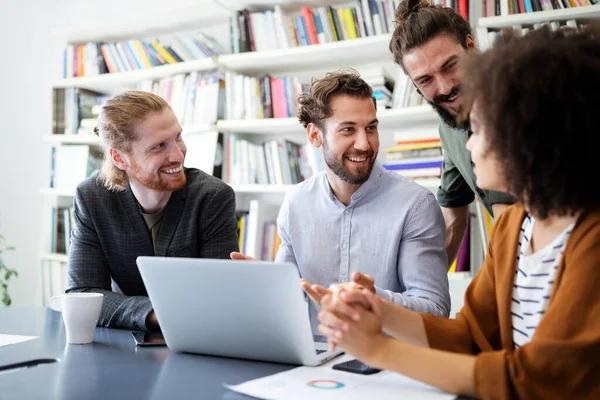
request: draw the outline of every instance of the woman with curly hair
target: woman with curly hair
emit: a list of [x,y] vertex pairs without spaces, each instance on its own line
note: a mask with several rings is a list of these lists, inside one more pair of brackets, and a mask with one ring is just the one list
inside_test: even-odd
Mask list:
[[373,367],[391,370],[453,393],[484,398],[600,399],[600,194],[595,186],[600,136],[600,33],[592,30],[579,33],[543,29],[521,37],[509,32],[495,48],[471,59],[466,70],[469,84],[464,89],[473,133],[466,145],[471,154],[479,187],[510,193],[519,202],[507,209],[495,223],[485,261],[465,293],[465,305],[453,320],[410,311],[365,291],[338,290],[323,299],[319,330],[335,345]]

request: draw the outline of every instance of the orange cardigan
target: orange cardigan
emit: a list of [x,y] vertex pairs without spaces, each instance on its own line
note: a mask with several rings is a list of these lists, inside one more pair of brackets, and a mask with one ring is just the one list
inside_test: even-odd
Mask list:
[[481,269],[467,289],[463,308],[454,319],[445,319],[422,314],[430,348],[476,355],[474,377],[478,396],[486,399],[600,399],[600,210],[591,211],[580,217],[568,241],[557,271],[554,288],[546,311],[529,343],[517,349],[513,345],[511,306],[520,228],[527,213],[516,205],[506,210],[496,222],[491,236],[489,250]]

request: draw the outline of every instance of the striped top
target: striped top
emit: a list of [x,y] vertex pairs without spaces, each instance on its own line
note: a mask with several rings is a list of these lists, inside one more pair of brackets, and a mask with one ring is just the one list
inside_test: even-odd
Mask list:
[[568,238],[574,226],[574,222],[557,236],[554,241],[539,251],[532,253],[530,241],[535,221],[533,217],[527,216],[522,224],[519,241],[519,251],[517,257],[517,268],[513,287],[512,304],[511,309],[514,347],[517,348],[527,343],[531,340],[540,321],[547,308],[557,269]]

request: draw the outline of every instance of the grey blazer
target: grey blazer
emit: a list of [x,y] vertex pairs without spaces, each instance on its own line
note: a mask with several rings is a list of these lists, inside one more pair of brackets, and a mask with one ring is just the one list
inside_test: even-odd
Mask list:
[[98,292],[104,294],[102,309],[97,325],[107,327],[147,330],[145,320],[153,308],[151,304],[136,264],[136,258],[141,255],[204,258],[229,258],[230,251],[238,251],[237,224],[235,216],[235,195],[232,188],[219,179],[196,169],[186,169],[187,184],[184,188],[172,194],[165,208],[154,251],[151,234],[145,222],[130,187],[120,192],[108,191],[94,175],[78,185],[74,200],[74,229],[72,233],[68,262],[67,292]]

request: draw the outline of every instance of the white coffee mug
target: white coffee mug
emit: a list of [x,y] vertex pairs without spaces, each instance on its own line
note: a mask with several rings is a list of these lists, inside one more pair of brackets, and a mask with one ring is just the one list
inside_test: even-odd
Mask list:
[[86,344],[92,342],[95,327],[100,314],[103,298],[103,294],[99,293],[69,293],[59,296],[55,296],[50,299],[50,306],[53,310],[62,312],[65,325],[67,343],[74,344]]

